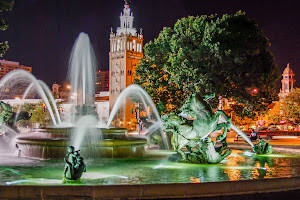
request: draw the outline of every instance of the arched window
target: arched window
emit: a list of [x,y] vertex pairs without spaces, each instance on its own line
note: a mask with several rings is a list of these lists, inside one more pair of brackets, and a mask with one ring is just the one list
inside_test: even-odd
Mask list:
[[134,51],[138,50],[136,48],[136,40],[133,40],[133,48],[132,46],[133,51]]

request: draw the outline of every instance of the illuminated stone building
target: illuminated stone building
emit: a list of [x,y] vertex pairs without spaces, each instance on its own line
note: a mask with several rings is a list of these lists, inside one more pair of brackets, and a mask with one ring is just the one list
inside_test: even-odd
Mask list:
[[24,66],[19,64],[19,62],[12,61],[0,60],[0,79],[4,76],[11,71],[17,70],[18,69],[22,69],[30,73],[32,73],[32,68],[30,67]]
[[[132,13],[127,2],[125,1],[124,9],[120,16],[120,25],[117,29],[115,34],[111,28],[110,39],[109,66],[109,105],[111,110],[116,100],[122,91],[128,86],[132,84],[134,79],[135,73],[135,69],[138,63],[143,56],[143,40],[142,29],[138,35],[136,30],[133,26],[133,20],[134,18]],[[126,106],[122,107],[118,113],[118,120],[112,125],[117,125],[120,127],[125,127],[129,129],[133,129],[134,123],[130,123],[134,121],[134,115],[132,111],[136,106],[129,100],[125,102]]]
[[287,66],[284,71],[282,75],[283,77],[282,81],[281,79],[282,86],[280,90],[279,97],[285,97],[294,89],[295,85],[295,81],[296,81],[294,77],[295,75],[292,69],[290,67],[288,62]]
[[[19,64],[19,62],[11,61],[7,61],[3,59],[4,60],[0,60],[0,79],[1,79],[8,73],[12,71],[14,71],[18,69],[22,69],[30,73],[32,73],[32,68],[30,67],[24,66]],[[22,96],[23,91],[22,93],[21,85],[17,85],[15,84],[20,84],[16,82],[11,82],[11,83],[5,86],[6,87],[1,87],[1,98],[3,99],[7,99],[12,98],[12,93],[10,89],[13,86],[10,84],[14,84],[14,92],[13,92],[15,96],[14,98],[16,98]],[[35,98],[35,95],[32,94],[27,97],[29,98]]]
[[60,85],[56,83],[55,82],[52,86],[52,93],[55,99],[67,100],[69,95],[69,90],[68,88],[64,88]]

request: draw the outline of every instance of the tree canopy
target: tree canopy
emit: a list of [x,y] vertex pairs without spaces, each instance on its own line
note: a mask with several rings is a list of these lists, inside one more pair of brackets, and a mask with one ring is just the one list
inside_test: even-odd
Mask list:
[[285,120],[287,123],[292,122],[299,124],[300,120],[300,88],[294,88],[289,94],[289,95],[284,98],[281,98],[280,101],[276,102],[275,106],[267,113],[267,117],[269,121],[269,123],[280,123],[281,120]]
[[294,88],[289,95],[284,98],[282,105],[284,117],[290,122],[294,122],[299,123],[300,121],[300,88]]
[[[8,27],[8,26],[5,22],[4,15],[5,11],[10,11],[12,8],[14,1],[13,1],[4,0],[0,1],[0,30],[5,31]],[[0,57],[3,57],[8,48],[8,42],[6,41],[0,43]]]
[[204,95],[212,93],[216,93],[216,99],[220,95],[233,101],[238,105],[242,106],[241,114],[248,114],[254,111],[263,110],[267,104],[271,103],[277,96],[275,88],[276,81],[279,77],[278,69],[273,56],[269,49],[270,45],[269,41],[259,27],[255,20],[248,19],[245,14],[240,11],[233,15],[223,15],[222,19],[214,15],[182,18],[175,23],[174,28],[165,28],[161,31],[156,39],[146,44],[144,48],[144,55],[136,69],[136,76],[135,83],[140,84],[151,96],[156,104],[161,102],[166,106],[167,112],[177,110],[184,99],[191,93],[197,93]]
[[26,111],[33,114],[29,121],[25,120],[23,122],[23,120],[18,123],[22,125],[22,126],[26,126],[31,124],[29,123],[37,123],[41,125],[39,126],[49,126],[51,123],[51,118],[49,113],[47,109],[45,107],[44,109],[43,102],[41,101],[36,104],[28,103],[23,104],[21,108],[22,111]]
[[283,118],[283,112],[281,106],[281,102],[279,101],[275,103],[274,107],[267,112],[266,117],[269,124],[279,124],[280,122]]

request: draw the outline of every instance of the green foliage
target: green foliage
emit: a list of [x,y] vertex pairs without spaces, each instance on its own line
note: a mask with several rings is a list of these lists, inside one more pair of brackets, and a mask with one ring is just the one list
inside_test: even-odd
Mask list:
[[270,124],[276,124],[280,123],[280,121],[283,117],[283,112],[282,110],[280,101],[279,101],[275,103],[274,107],[270,110],[268,112],[266,116],[267,116],[268,122]]
[[269,119],[269,123],[271,123],[275,124],[280,123],[280,121],[284,119],[286,122],[290,122],[299,123],[300,121],[300,88],[294,88],[289,95],[284,98],[280,99],[280,101],[276,102],[276,103],[272,109],[268,111],[267,116],[268,121]]
[[[20,111],[26,111],[30,113],[32,113],[33,109],[34,111],[33,106],[33,104],[26,103],[22,105],[20,109]],[[25,127],[30,126],[31,123],[30,120],[22,120],[18,122],[17,123],[19,127]],[[13,112],[17,113],[19,108],[19,106],[14,106],[13,108]]]
[[141,60],[138,67],[136,69],[136,74],[140,78],[135,79],[135,83],[140,84],[149,94],[151,96],[154,103],[157,104],[160,102],[167,108],[162,110],[161,112],[166,111],[175,111],[181,104],[181,102],[188,96],[183,91],[183,90],[178,87],[175,82],[171,80],[171,74],[165,71],[166,65],[171,64],[168,62],[169,52],[171,51],[168,42],[170,41],[171,31],[173,31],[169,28],[164,28],[164,30],[160,33],[158,37],[154,42],[150,42],[146,44],[144,50],[145,56]]
[[295,122],[299,123],[300,119],[300,88],[296,88],[291,91],[291,92],[284,100],[282,104],[283,113],[285,118],[289,121]]
[[37,123],[41,125],[42,126],[46,126],[50,124],[51,124],[51,118],[49,113],[47,109],[43,107],[43,103],[42,101],[36,104],[26,103],[21,107],[22,112],[23,111],[26,111],[33,114],[30,120],[21,122],[23,126],[29,125],[32,123]]
[[[11,11],[14,3],[14,1],[5,0],[1,0],[0,3],[0,30],[5,31],[8,27],[9,26],[5,23],[4,16],[4,12],[7,11]],[[0,57],[4,57],[3,56],[7,50],[9,46],[7,41],[0,43]]]
[[[160,33],[157,39],[146,44],[144,50],[144,56],[136,69],[137,78],[134,83],[140,84],[151,96],[156,104],[161,101],[166,107],[167,112],[177,110],[187,96],[192,93],[198,93],[202,96],[208,94],[215,93],[216,95],[214,102],[217,102],[217,97],[221,95],[226,98],[230,98],[242,107],[241,115],[247,115],[256,111],[264,110],[269,103],[276,98],[275,83],[279,76],[278,69],[274,61],[274,58],[269,49],[270,43],[258,26],[256,22],[247,18],[245,14],[239,11],[234,15],[223,15],[222,19],[214,15],[208,16],[192,17],[182,18],[175,23],[174,28],[164,28]],[[257,88],[258,93],[254,95],[250,93],[252,88]]]

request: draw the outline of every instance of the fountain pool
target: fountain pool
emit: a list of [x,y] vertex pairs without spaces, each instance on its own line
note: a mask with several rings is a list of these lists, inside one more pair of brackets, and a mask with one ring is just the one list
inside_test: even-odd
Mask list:
[[[183,189],[186,185],[180,184],[199,183],[217,183],[229,181],[230,183],[241,182],[245,180],[273,180],[277,178],[284,179],[292,177],[300,177],[300,155],[275,154],[267,155],[255,155],[249,151],[233,150],[230,156],[218,164],[198,164],[176,163],[168,161],[169,156],[175,153],[168,150],[144,151],[144,146],[148,140],[144,138],[127,137],[127,130],[120,128],[111,128],[110,124],[117,113],[121,102],[133,93],[140,98],[145,108],[150,107],[153,113],[146,116],[153,116],[155,121],[149,129],[155,131],[161,128],[162,123],[152,101],[148,101],[149,97],[137,86],[130,86],[121,93],[117,103],[112,110],[108,123],[104,129],[97,124],[97,118],[93,118],[93,112],[80,114],[77,110],[92,110],[94,98],[93,81],[87,82],[94,72],[95,62],[91,55],[93,54],[88,36],[82,32],[74,46],[70,62],[71,67],[70,72],[71,81],[77,98],[73,102],[73,110],[71,119],[67,122],[71,122],[71,126],[61,126],[64,119],[61,119],[54,100],[44,83],[24,71],[14,71],[0,81],[5,87],[14,86],[13,81],[23,79],[27,84],[23,98],[32,90],[37,91],[45,102],[48,109],[53,107],[54,111],[49,110],[54,127],[38,129],[19,135],[15,141],[19,146],[22,157],[14,157],[12,152],[6,152],[4,147],[0,149],[0,191],[5,191],[3,197],[0,192],[0,197],[10,198],[17,193],[17,198],[25,198],[27,194],[35,194],[28,192],[22,194],[20,185],[32,185],[25,190],[39,186],[59,186],[60,193],[67,190],[65,186],[75,185],[72,183],[62,183],[64,164],[63,159],[68,145],[76,145],[76,149],[81,149],[85,162],[87,170],[76,184],[81,186],[80,190],[72,189],[64,195],[69,197],[78,191],[83,195],[82,191],[85,185],[92,187],[96,186],[145,185],[150,188],[160,187],[160,184],[177,184],[178,188]],[[85,139],[91,132],[96,132],[96,138]],[[155,193],[163,189],[154,189],[151,198],[157,197]],[[287,185],[286,188],[299,188],[294,181],[294,185]],[[18,187],[18,192],[13,192],[12,186]],[[36,190],[41,195],[45,195],[45,191]],[[87,152],[92,152],[93,156],[89,156]],[[132,194],[136,198],[141,194]],[[32,158],[43,158],[42,160]],[[82,68],[88,66],[88,69]]]
[[[225,160],[218,164],[213,165],[209,164],[187,164],[170,162],[167,158],[174,152],[163,150],[165,151],[154,150],[156,151],[148,151],[144,157],[138,158],[116,159],[110,159],[104,158],[100,159],[88,159],[85,161],[87,166],[87,172],[82,175],[80,185],[122,185],[145,184],[178,183],[197,183],[210,182],[231,181],[261,179],[267,179],[289,177],[300,176],[300,155],[277,154],[258,156],[248,151],[242,150],[233,150],[233,153]],[[64,163],[60,160],[35,160],[24,158],[13,158],[8,155],[1,155],[0,178],[0,185],[66,185],[69,183],[63,183],[61,178],[63,173]]]

